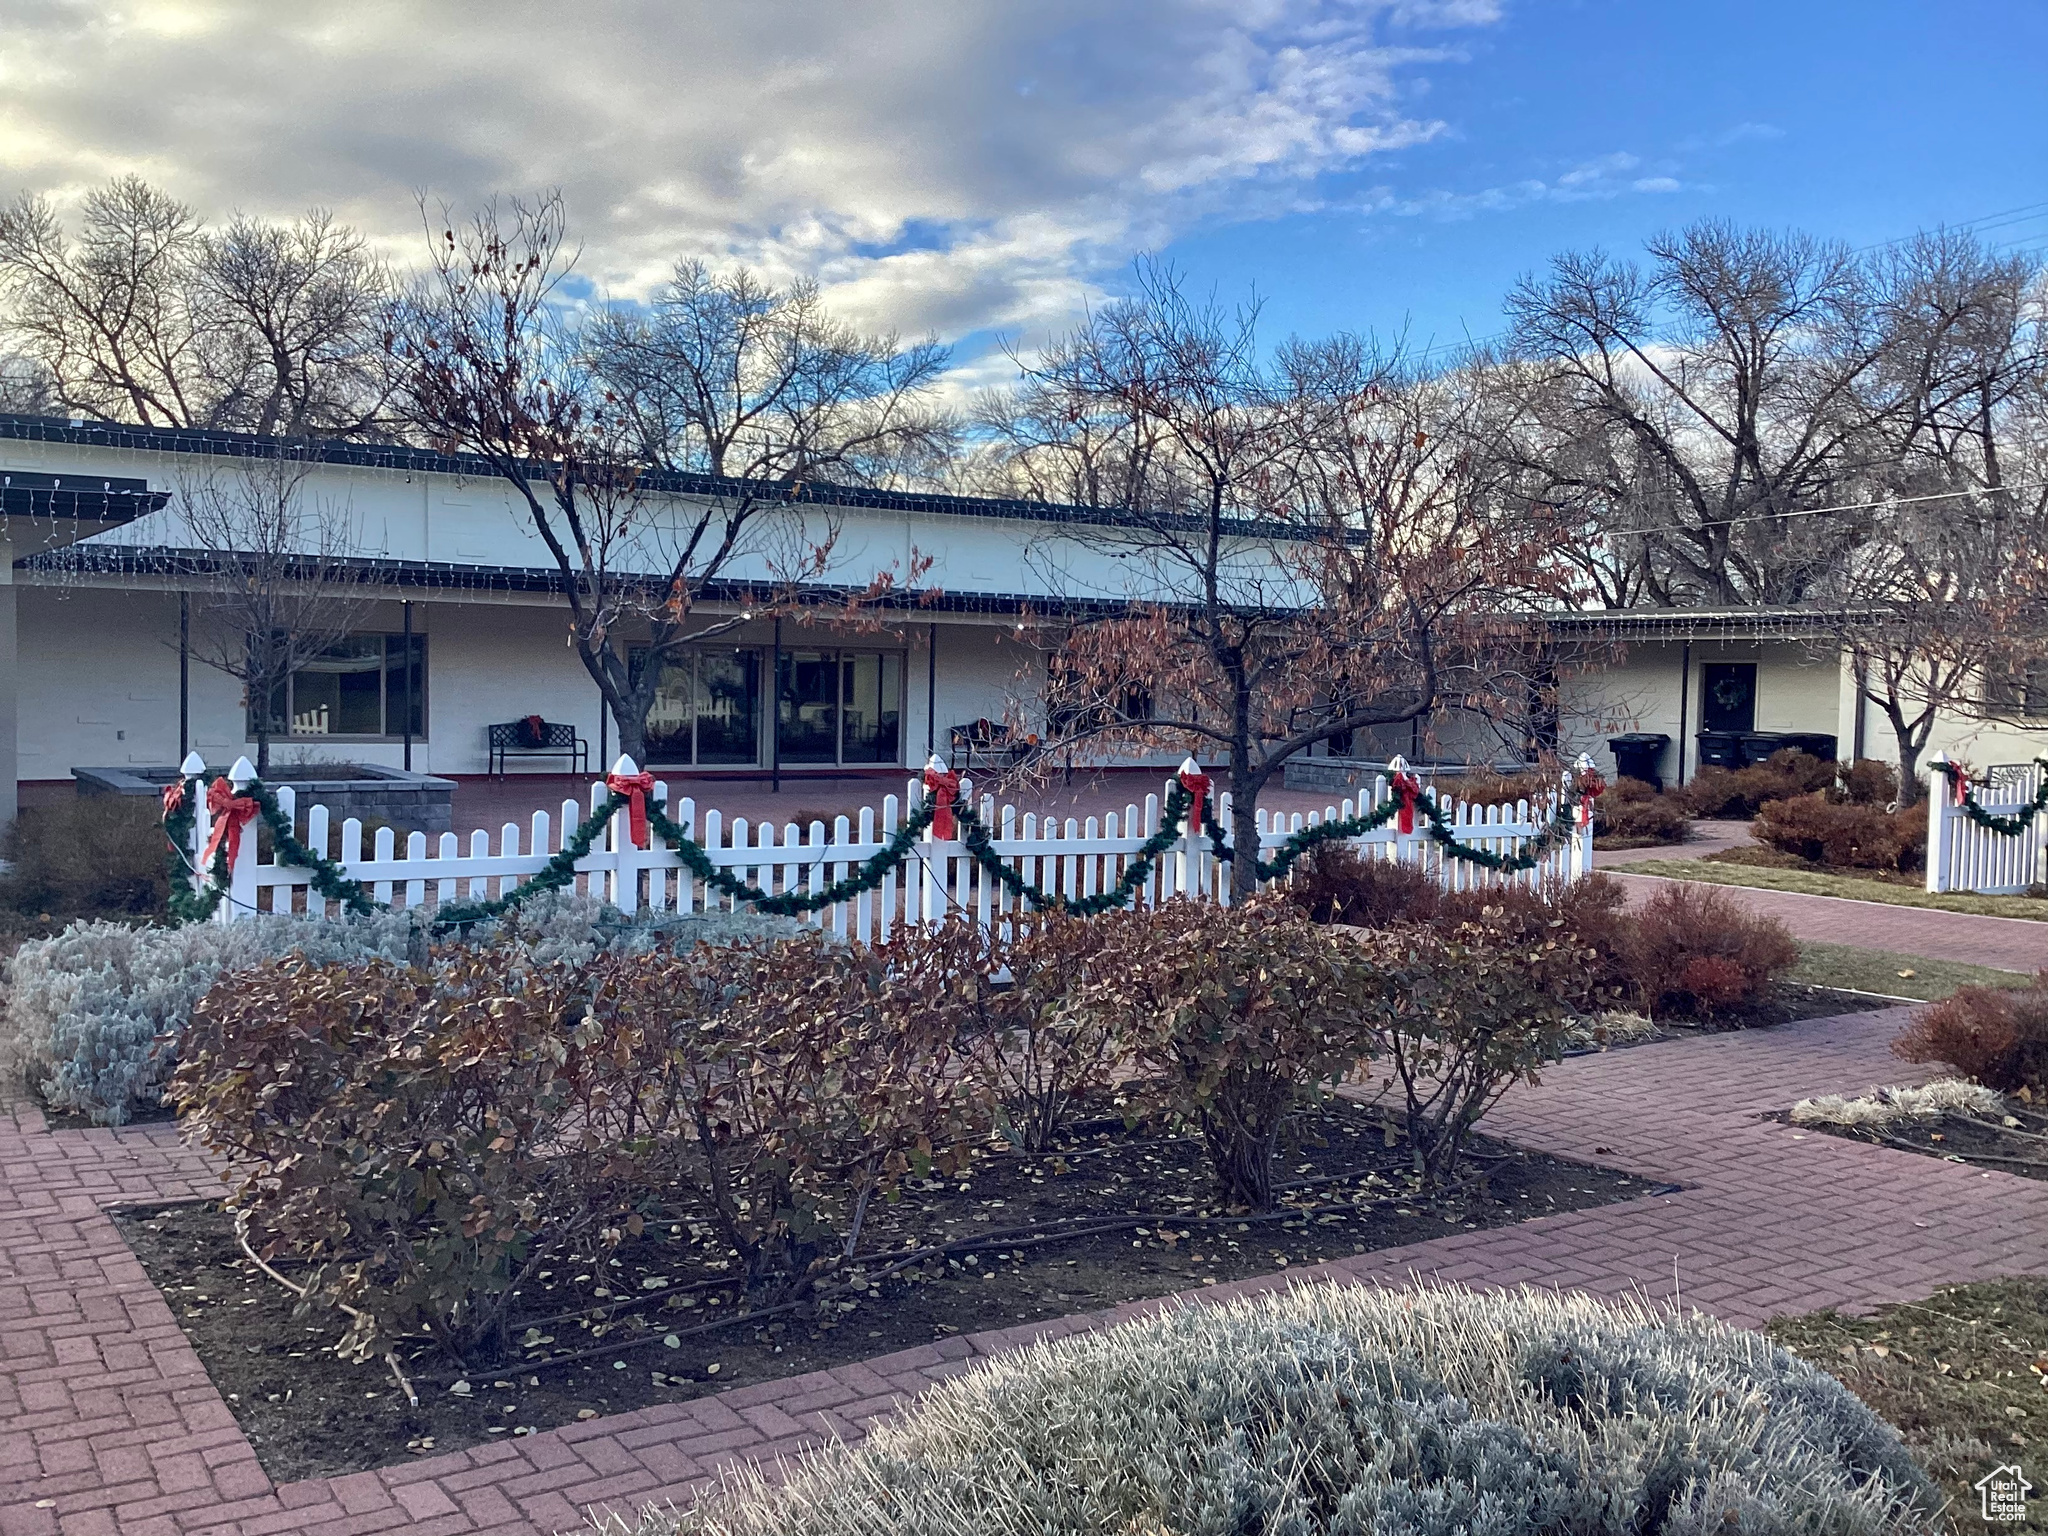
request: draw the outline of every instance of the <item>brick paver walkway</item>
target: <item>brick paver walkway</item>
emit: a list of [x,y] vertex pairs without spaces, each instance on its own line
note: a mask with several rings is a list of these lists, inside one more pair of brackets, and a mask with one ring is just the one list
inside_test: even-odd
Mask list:
[[[541,1533],[577,1527],[585,1508],[680,1495],[730,1457],[772,1457],[833,1433],[852,1440],[904,1395],[1030,1337],[1078,1331],[1131,1315],[1137,1307],[942,1342],[829,1372],[755,1386],[348,1477],[273,1486],[159,1297],[101,1209],[112,1201],[182,1197],[208,1188],[207,1170],[165,1130],[48,1132],[28,1113],[0,1130],[0,1536],[258,1536],[262,1533]],[[1940,1283],[2000,1274],[2048,1272],[2048,1185],[1799,1131],[1760,1117],[1805,1093],[1866,1087],[1906,1075],[1885,1048],[1905,1016],[1901,1010],[1677,1041],[1574,1060],[1507,1098],[1488,1127],[1523,1144],[1684,1184],[1680,1192],[1446,1239],[1203,1293],[1210,1296],[1323,1276],[1372,1281],[1422,1274],[1483,1286],[1518,1282],[1670,1296],[1747,1325],[1781,1312],[1913,1297]]]

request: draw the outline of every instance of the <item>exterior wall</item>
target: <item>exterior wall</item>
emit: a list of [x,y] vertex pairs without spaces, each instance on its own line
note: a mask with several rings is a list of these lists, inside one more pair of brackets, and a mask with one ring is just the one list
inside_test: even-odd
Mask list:
[[[1045,519],[894,508],[797,504],[758,511],[725,575],[732,580],[766,582],[800,564],[809,548],[831,545],[821,583],[863,588],[882,571],[905,581],[922,556],[933,560],[919,584],[948,592],[1048,599],[1149,596],[1147,561],[1108,558],[1122,538],[1114,529]],[[396,560],[553,571],[554,562],[509,486],[498,480],[435,472],[318,464],[308,466],[299,493],[302,506],[345,512],[355,553]],[[65,475],[143,477],[151,488],[172,492],[166,509],[88,541],[117,546],[190,546],[178,503],[212,483],[231,489],[239,460],[185,453],[0,438],[0,470],[18,468]],[[618,569],[666,570],[674,547],[673,530],[693,523],[703,504],[696,497],[658,496],[643,521],[649,532],[613,562]]]
[[[19,776],[37,781],[68,778],[73,766],[164,766],[179,760],[177,593],[79,585],[19,588]],[[601,747],[618,752],[618,733],[603,726],[599,693],[565,640],[562,607],[543,601],[414,602],[413,628],[427,638],[427,732],[413,743],[412,766],[429,773],[475,774],[487,771],[486,727],[532,713],[574,724],[590,743],[594,770]],[[1013,639],[1011,626],[948,619],[938,619],[937,748],[946,752],[949,727],[983,716],[1000,719],[1035,669],[1035,658]],[[931,622],[877,633],[850,634],[784,624],[784,648],[902,649],[905,654],[901,766],[914,768],[926,758]],[[254,749],[248,737],[241,684],[193,657],[189,674],[191,745],[216,766]],[[402,742],[282,735],[271,744],[275,761],[347,760],[401,767]],[[764,713],[770,706],[764,681],[774,626],[756,621],[720,641],[763,650]],[[359,628],[363,633],[401,631],[400,603],[377,604]],[[204,629],[203,601],[194,599],[195,639]],[[542,759],[530,769],[560,771],[560,761]]]
[[[2048,719],[1982,720],[1951,714],[1937,720],[1918,762],[1923,779],[1928,762],[1939,752],[1966,763],[1975,771],[1996,764],[2027,763],[2038,755],[2048,754]],[[1896,764],[1898,755],[1896,737],[1889,721],[1876,705],[1865,701],[1863,708],[1863,755]]]
[[1658,767],[1667,782],[1677,779],[1681,745],[1686,780],[1697,770],[1703,667],[1716,663],[1754,663],[1757,667],[1756,731],[1764,732],[1815,732],[1837,735],[1840,754],[1852,751],[1854,707],[1845,699],[1841,667],[1832,650],[1796,641],[1740,641],[1708,639],[1631,641],[1617,658],[1563,682],[1560,743],[1567,755],[1587,752],[1605,774],[1615,769],[1607,738],[1626,732],[1651,732],[1672,736]]

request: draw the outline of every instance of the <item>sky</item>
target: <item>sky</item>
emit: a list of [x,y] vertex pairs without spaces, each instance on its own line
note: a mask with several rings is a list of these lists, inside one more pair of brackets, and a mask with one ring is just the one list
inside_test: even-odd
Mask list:
[[423,247],[419,198],[465,210],[487,197],[560,187],[583,247],[579,270],[594,295],[643,296],[679,256],[816,278],[848,319],[953,344],[960,385],[1002,377],[1005,339],[1027,350],[1129,284],[1133,257],[1154,253],[1226,299],[1258,294],[1267,335],[1404,331],[1418,349],[1494,334],[1507,285],[1567,247],[1636,250],[1649,234],[1705,217],[1802,229],[1864,247],[1937,224],[1978,224],[1991,242],[2048,250],[2048,3],[2030,0],[1070,0],[263,0],[0,0],[0,194],[43,193],[63,208],[110,175],[138,172],[213,217],[330,208],[405,262]]

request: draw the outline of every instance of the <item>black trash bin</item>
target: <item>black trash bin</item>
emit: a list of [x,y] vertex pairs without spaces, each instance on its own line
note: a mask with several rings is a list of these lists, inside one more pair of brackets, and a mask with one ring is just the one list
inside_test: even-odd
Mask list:
[[1783,733],[1782,745],[1804,751],[1825,762],[1837,761],[1837,738],[1834,734],[1814,733]]
[[1701,766],[1713,766],[1734,770],[1745,766],[1743,751],[1743,735],[1731,732],[1700,731],[1697,736],[1698,761]]
[[1671,737],[1661,733],[1633,732],[1611,737],[1608,742],[1619,776],[1640,780],[1661,791],[1662,781],[1658,766]]

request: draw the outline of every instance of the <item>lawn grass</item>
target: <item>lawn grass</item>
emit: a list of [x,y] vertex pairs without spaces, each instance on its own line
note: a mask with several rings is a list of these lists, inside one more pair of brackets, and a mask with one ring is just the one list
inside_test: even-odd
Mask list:
[[2048,900],[2025,896],[1996,896],[1962,892],[1934,894],[1917,888],[1856,877],[1803,870],[1703,860],[1650,860],[1616,867],[1610,873],[1651,876],[1782,891],[1976,915],[2048,921]]
[[1825,942],[1800,941],[1801,959],[1785,979],[1799,984],[1929,1001],[1941,1000],[1966,985],[2024,987],[2030,979],[2022,973],[1963,963]]
[[1885,1307],[1868,1319],[1825,1312],[1775,1320],[1765,1330],[1775,1340],[1834,1375],[1898,1430],[1950,1496],[1953,1530],[1984,1531],[1972,1483],[2000,1465],[2017,1461],[2037,1485],[2026,1523],[2005,1530],[2048,1530],[2048,1500],[2038,1486],[2048,1463],[2048,1396],[2042,1372],[2048,1369],[2048,1280],[2019,1278],[1945,1288],[1923,1301]]

